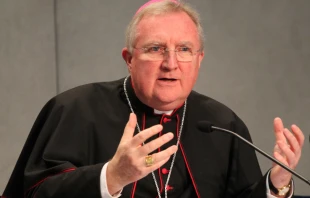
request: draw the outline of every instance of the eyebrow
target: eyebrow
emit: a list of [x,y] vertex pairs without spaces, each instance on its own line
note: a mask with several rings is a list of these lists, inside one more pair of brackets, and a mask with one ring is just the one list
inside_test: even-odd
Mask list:
[[[152,45],[166,46],[167,45],[166,42],[164,42],[156,40],[151,40],[147,41],[144,45],[143,43],[143,47],[146,47]],[[188,41],[183,41],[176,43],[176,46],[187,46],[192,47],[194,46],[192,42]]]
[[152,45],[159,45],[163,46],[167,44],[164,42],[154,40],[152,41],[153,40],[146,42],[148,43],[143,44],[144,47]]
[[176,45],[179,46],[183,46],[181,45],[189,46],[193,47],[194,46],[192,42],[188,41],[183,41],[181,42],[180,42]]

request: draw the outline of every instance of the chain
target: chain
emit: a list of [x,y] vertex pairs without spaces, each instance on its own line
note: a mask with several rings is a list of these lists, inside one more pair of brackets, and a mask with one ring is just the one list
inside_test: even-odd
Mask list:
[[[179,147],[180,140],[183,127],[184,123],[185,116],[187,103],[187,100],[185,100],[183,112],[182,118],[180,126],[179,135],[178,134],[177,142],[176,146]],[[165,186],[165,198],[167,198],[167,189],[168,183],[170,179],[171,174],[174,164],[177,152],[175,152],[173,156],[171,164],[169,173],[167,177],[167,180]],[[125,94],[127,101],[128,104],[132,113],[135,113],[132,106],[127,92],[126,83],[129,77],[128,75],[124,80],[124,81],[123,85]],[[157,191],[158,195],[158,198],[161,198],[160,190],[159,189],[155,175],[153,170],[152,175]],[[139,133],[141,131],[140,127],[137,121],[137,127]],[[143,144],[144,146],[144,143]]]

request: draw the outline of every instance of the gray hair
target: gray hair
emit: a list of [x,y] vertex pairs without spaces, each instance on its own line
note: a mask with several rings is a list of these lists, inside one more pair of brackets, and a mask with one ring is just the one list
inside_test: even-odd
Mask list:
[[145,7],[137,13],[136,14],[132,19],[127,28],[126,35],[126,46],[129,52],[132,53],[133,48],[135,40],[136,40],[136,29],[138,24],[142,19],[143,17],[148,16],[162,15],[164,14],[178,12],[185,12],[192,20],[195,24],[197,28],[199,36],[200,42],[200,49],[203,50],[204,46],[204,35],[202,27],[200,22],[200,18],[198,12],[190,6],[189,5],[182,2],[175,3],[175,2],[169,0],[166,0],[154,3],[153,3]]

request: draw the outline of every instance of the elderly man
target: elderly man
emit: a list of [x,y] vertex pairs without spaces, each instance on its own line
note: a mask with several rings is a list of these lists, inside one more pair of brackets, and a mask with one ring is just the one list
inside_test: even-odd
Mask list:
[[[208,120],[218,126],[236,131],[240,135],[250,140],[250,136],[245,125],[234,112],[218,102],[191,90],[196,81],[201,62],[204,56],[203,45],[203,34],[197,13],[187,5],[173,1],[152,1],[140,8],[129,25],[127,33],[127,46],[122,51],[122,55],[127,64],[130,76],[113,82],[97,83],[82,86],[63,93],[50,100],[43,109],[36,121],[3,196],[12,197],[120,197],[179,197],[184,198],[203,197],[217,198],[226,197],[290,197],[293,191],[292,187],[291,174],[276,165],[262,177],[254,151],[234,137],[220,133],[203,134],[195,128],[198,120]],[[295,168],[299,160],[304,137],[300,129],[294,124],[291,128],[293,135],[289,130],[284,128],[281,119],[275,118],[274,125],[276,144],[274,155],[277,159],[290,167]]]

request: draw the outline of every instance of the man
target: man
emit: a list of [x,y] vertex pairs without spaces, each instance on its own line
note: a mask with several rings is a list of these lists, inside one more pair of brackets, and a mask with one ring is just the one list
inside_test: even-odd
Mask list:
[[[118,81],[85,85],[68,91],[50,100],[43,109],[36,121],[23,150],[4,194],[7,197],[120,197],[179,197],[183,198],[202,197],[288,197],[292,196],[291,174],[276,165],[266,175],[262,177],[254,151],[234,137],[220,133],[203,134],[195,128],[198,120],[208,120],[217,126],[233,130],[250,141],[250,136],[246,127],[234,112],[218,102],[191,90],[193,89],[204,54],[203,47],[203,35],[197,13],[187,5],[173,1],[151,1],[141,8],[132,19],[127,32],[127,47],[123,49],[122,55],[127,64],[130,76]],[[277,159],[290,167],[295,168],[299,160],[304,139],[302,132],[297,126],[292,125],[292,133],[284,128],[281,120],[277,117],[274,121],[275,136],[277,140],[274,155]]]

